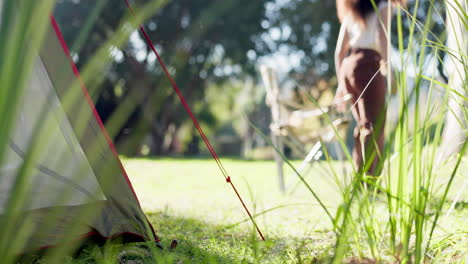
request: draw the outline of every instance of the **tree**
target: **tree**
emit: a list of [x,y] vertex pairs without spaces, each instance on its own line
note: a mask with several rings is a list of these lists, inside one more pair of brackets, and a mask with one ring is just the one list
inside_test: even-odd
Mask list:
[[[263,52],[256,49],[260,34],[266,30],[259,23],[265,19],[265,4],[271,0],[250,1],[246,0],[179,0],[171,2],[145,23],[144,27],[162,55],[175,79],[189,103],[203,102],[205,95],[204,91],[209,82],[223,83],[230,77],[245,74],[255,74],[255,61],[245,55],[255,49],[257,53]],[[114,63],[108,68],[100,96],[97,100],[97,108],[110,130],[115,132],[118,147],[128,154],[136,154],[149,131],[152,139],[151,154],[166,153],[171,144],[164,145],[164,139],[168,137],[167,132],[170,126],[180,127],[188,118],[157,63],[154,56],[139,34],[135,33],[128,44],[124,48],[112,51],[116,54]],[[113,32],[124,15],[127,11],[122,1],[121,5],[107,3],[101,11],[87,38],[86,44],[77,53],[77,64],[82,67],[96,50]],[[64,0],[59,3],[56,12],[67,39],[72,44],[76,39],[75,34],[86,24],[86,20],[97,2],[89,0]],[[215,125],[215,117],[207,111],[207,107],[194,108],[196,116],[202,116],[201,121],[208,125]],[[117,118],[110,118],[111,114],[116,112],[117,105],[129,104],[130,113],[116,114]],[[128,122],[122,125],[114,125],[120,122],[123,115],[128,115]]]
[[[314,69],[315,73],[322,78],[331,78],[335,76],[334,57],[334,51],[336,46],[336,42],[340,27],[340,23],[336,14],[336,1],[302,0],[292,0],[284,2],[281,7],[271,8],[269,19],[271,25],[269,31],[277,31],[281,34],[272,34],[280,37],[269,37],[269,42],[272,50],[285,50],[291,54],[299,54],[302,58],[300,67],[293,68],[294,73],[306,74],[310,69]],[[417,18],[420,23],[424,24],[428,15],[427,11],[431,5],[434,11],[429,14],[431,14],[429,26],[432,33],[428,36],[429,40],[435,40],[445,29],[443,23],[443,14],[440,10],[444,10],[444,3],[440,0],[433,1],[417,1],[417,11],[415,1],[410,1],[406,8],[411,14],[415,13]],[[403,21],[403,27],[404,46],[407,46],[410,34],[407,33],[412,21],[408,14],[402,13]],[[396,23],[396,19],[393,19],[392,32],[392,44],[398,48],[398,35]]]
[[[205,126],[215,127],[219,118],[206,104],[206,88],[212,82],[223,90],[223,84],[234,78],[252,77],[257,78],[256,66],[258,59],[278,52],[288,55],[289,59],[300,58],[300,64],[293,65],[290,77],[309,87],[323,81],[333,84],[334,72],[333,54],[340,25],[336,16],[335,1],[303,0],[278,1],[272,0],[223,0],[175,0],[170,2],[154,16],[147,20],[144,27],[164,59],[190,105],[196,105],[195,112]],[[139,32],[135,32],[126,46],[109,51],[114,55],[114,63],[107,68],[103,82],[89,85],[101,85],[102,91],[96,99],[98,110],[112,134],[116,136],[117,146],[126,154],[136,155],[149,133],[151,141],[150,154],[172,152],[178,129],[188,122],[188,118],[166,79],[149,47],[145,44]],[[68,42],[75,43],[75,58],[79,67],[83,66],[100,46],[111,36],[123,17],[128,12],[123,1],[63,0],[57,4],[56,13]],[[416,15],[421,21],[425,21],[427,7],[432,4],[437,10],[443,3],[439,0],[427,2],[421,0]],[[443,31],[442,20],[435,11],[433,15],[435,23],[430,26],[436,38]],[[90,14],[96,14],[96,23],[91,26],[87,24]],[[84,28],[90,31],[82,38],[75,36]],[[405,31],[409,26],[412,20],[404,19]],[[393,39],[395,45],[397,32],[394,25]],[[407,43],[409,34],[403,34]],[[149,0],[139,0],[140,5]],[[408,10],[414,10],[411,5]]]

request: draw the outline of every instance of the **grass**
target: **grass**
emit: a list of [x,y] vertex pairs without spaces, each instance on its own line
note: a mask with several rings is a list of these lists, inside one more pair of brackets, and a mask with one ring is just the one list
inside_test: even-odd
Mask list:
[[[335,233],[325,213],[311,198],[310,193],[301,186],[293,195],[285,196],[280,193],[276,180],[275,164],[270,161],[248,161],[229,159],[224,161],[227,168],[249,206],[259,213],[272,208],[276,209],[257,217],[258,222],[267,239],[267,242],[261,242],[248,221],[238,225],[247,218],[238,201],[219,174],[213,161],[202,159],[165,159],[124,159],[124,164],[130,176],[142,206],[165,246],[169,245],[172,239],[179,239],[179,247],[172,252],[162,251],[153,257],[145,255],[144,251],[134,245],[117,245],[84,251],[71,263],[113,263],[123,252],[138,259],[139,263],[172,263],[329,263],[334,252],[335,240]],[[434,237],[434,242],[429,250],[432,260],[427,259],[427,263],[464,263],[468,258],[466,250],[468,243],[468,224],[465,220],[468,216],[468,209],[466,205],[468,195],[465,191],[461,200],[447,218],[442,217]],[[339,205],[338,193],[328,179],[329,173],[323,163],[316,164],[312,174],[306,179],[331,210]],[[357,259],[373,258],[371,253],[354,245],[346,250],[345,263]],[[384,231],[387,225],[384,197],[379,197],[374,206],[383,214],[373,216],[378,219],[379,227]],[[381,247],[381,263],[394,263],[396,259],[389,248]],[[448,202],[444,204],[444,213],[451,206],[450,202],[456,195],[456,187],[449,195]],[[352,234],[362,241],[367,237],[363,234]],[[463,177],[457,177],[457,187],[463,182]],[[464,163],[464,169],[468,168]]]
[[[125,164],[133,175],[140,175],[136,178],[135,185],[136,191],[141,193],[142,206],[147,212],[157,211],[168,212],[177,217],[187,217],[200,220],[209,224],[221,225],[229,227],[247,219],[246,215],[230,187],[219,175],[215,164],[210,160],[164,160],[148,161],[133,160]],[[297,239],[309,233],[319,230],[329,230],[331,227],[318,203],[312,201],[310,194],[306,191],[299,189],[295,195],[290,197],[283,197],[277,186],[275,165],[271,162],[256,162],[236,160],[228,160],[225,164],[234,182],[254,215],[270,209],[279,208],[256,218],[267,239],[285,236],[290,239]],[[322,186],[320,194],[328,197],[332,207],[336,205],[335,193],[331,188],[322,188],[327,185],[326,181],[322,178],[317,180],[313,186]],[[228,229],[229,233],[251,236],[252,226],[248,220],[240,225]],[[154,170],[146,168],[146,171],[158,171],[159,177],[152,177],[152,173],[133,172],[134,167],[138,170],[138,166],[156,166]],[[154,200],[153,192],[164,198]],[[301,224],[301,228],[297,229],[292,227]],[[156,221],[156,230],[159,225]],[[156,191],[155,186],[160,186]],[[257,235],[255,240],[260,240]],[[305,217],[306,213],[310,217]]]

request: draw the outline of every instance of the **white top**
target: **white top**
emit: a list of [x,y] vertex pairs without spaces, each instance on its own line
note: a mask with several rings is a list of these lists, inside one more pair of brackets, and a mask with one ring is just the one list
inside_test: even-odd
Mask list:
[[[359,48],[372,49],[381,52],[379,42],[379,34],[378,36],[379,27],[381,27],[381,21],[379,21],[379,17],[376,12],[372,12],[367,15],[366,20],[366,24],[364,28],[360,23],[353,20],[349,15],[343,19],[346,21],[342,24],[346,25],[346,29],[349,34],[349,44],[351,48]],[[380,13],[387,12],[388,2],[384,1],[379,4],[378,7]]]

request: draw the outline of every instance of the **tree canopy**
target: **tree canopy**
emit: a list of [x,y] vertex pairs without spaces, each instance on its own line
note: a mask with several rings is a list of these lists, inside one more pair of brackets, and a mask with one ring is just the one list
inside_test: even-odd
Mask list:
[[[233,87],[231,80],[245,78],[258,79],[257,67],[260,59],[280,53],[287,58],[283,63],[290,64],[293,77],[300,81],[311,79],[308,84],[334,78],[334,65],[333,54],[340,25],[336,16],[335,1],[305,0],[223,0],[171,0],[145,22],[143,26],[156,46],[186,98],[203,124],[211,128],[219,126],[221,111],[216,111],[206,99],[222,96],[230,96],[237,101],[235,94],[224,91]],[[139,154],[142,143],[149,142],[150,154],[170,153],[179,145],[177,131],[189,123],[188,118],[150,49],[138,31],[134,31],[126,45],[109,50],[114,62],[105,70],[103,81],[99,83],[101,92],[96,101],[98,111],[115,136],[120,151],[129,155]],[[68,43],[72,43],[74,57],[79,67],[83,66],[103,43],[112,36],[128,11],[123,1],[61,0],[57,5],[55,12]],[[427,5],[441,6],[441,1],[420,4],[420,10],[427,10]],[[133,3],[142,5],[150,1],[140,0]],[[423,17],[427,14],[417,12],[418,17]],[[238,105],[252,103],[236,101]],[[299,59],[299,63],[292,63],[293,58]],[[434,11],[433,17],[441,15]],[[410,25],[407,19],[404,26]],[[207,89],[211,86],[217,89]]]

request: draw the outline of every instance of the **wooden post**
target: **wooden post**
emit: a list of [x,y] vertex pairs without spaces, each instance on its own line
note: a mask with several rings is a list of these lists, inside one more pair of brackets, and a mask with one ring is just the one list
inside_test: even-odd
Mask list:
[[[281,136],[276,130],[281,127],[282,119],[281,108],[279,100],[280,93],[279,89],[278,80],[275,70],[273,68],[262,65],[260,68],[262,78],[266,91],[266,102],[270,107],[272,114],[271,134],[273,144],[282,152],[284,147]],[[283,171],[283,160],[280,154],[275,151],[274,153],[278,171],[278,175],[279,185],[281,192],[285,193],[285,185]]]
[[447,16],[447,47],[450,52],[447,54],[448,58],[446,67],[449,74],[449,85],[450,91],[446,91],[450,94],[448,101],[449,110],[447,111],[444,131],[443,133],[441,147],[441,159],[445,159],[449,156],[459,152],[463,144],[467,139],[466,133],[467,129],[466,110],[468,104],[462,97],[467,96],[468,84],[468,61],[463,59],[468,55],[468,31],[463,21],[463,17],[462,13],[468,12],[468,3],[465,1],[446,0]]

